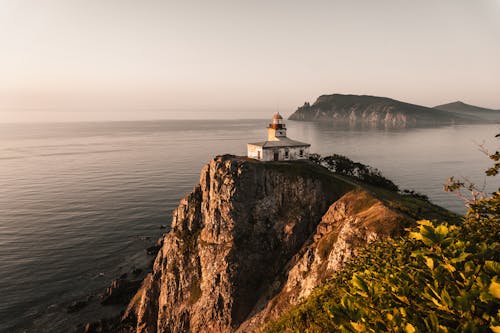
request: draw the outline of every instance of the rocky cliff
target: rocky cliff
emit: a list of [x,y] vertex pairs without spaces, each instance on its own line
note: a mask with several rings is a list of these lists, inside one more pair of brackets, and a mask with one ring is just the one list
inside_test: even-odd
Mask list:
[[455,113],[403,102],[384,97],[360,95],[351,95],[333,94],[331,95],[322,95],[312,104],[306,103],[295,111],[289,118],[290,120],[309,121],[326,120],[339,122],[356,123],[369,123],[375,125],[379,125],[401,127],[431,124],[441,124],[473,122],[480,120],[468,115],[460,115]]
[[216,157],[202,169],[200,183],[183,199],[173,215],[171,230],[165,237],[152,271],[130,303],[123,317],[123,323],[138,332],[244,332],[256,330],[266,321],[275,317],[310,293],[312,289],[341,268],[343,263],[355,254],[358,247],[379,238],[397,234],[406,226],[413,222],[417,213],[439,214],[440,210],[428,203],[421,202],[404,205],[399,195],[374,188],[369,190],[349,179],[332,174],[324,168],[307,162],[262,162],[228,155]]

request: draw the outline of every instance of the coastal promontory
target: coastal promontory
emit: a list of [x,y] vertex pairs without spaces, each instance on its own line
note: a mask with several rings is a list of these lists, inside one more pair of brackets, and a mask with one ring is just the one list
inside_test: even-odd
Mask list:
[[331,94],[331,95],[320,95],[313,104],[305,103],[294,112],[289,118],[290,120],[305,121],[334,121],[338,123],[361,123],[393,127],[407,127],[425,125],[430,125],[472,123],[484,121],[485,120],[470,114],[459,113],[449,110],[427,107],[415,104],[408,103],[385,97],[362,95]]
[[341,269],[346,261],[356,256],[359,247],[389,236],[396,236],[422,216],[431,217],[449,216],[449,212],[421,199],[401,195],[394,191],[361,183],[352,178],[333,173],[322,166],[309,161],[262,162],[244,157],[224,155],[215,157],[202,170],[199,184],[182,200],[173,214],[171,229],[165,236],[151,272],[129,304],[122,318],[122,331],[134,331],[142,333],[171,332],[247,332],[259,329],[264,323],[273,320],[310,295],[314,288],[323,283]]

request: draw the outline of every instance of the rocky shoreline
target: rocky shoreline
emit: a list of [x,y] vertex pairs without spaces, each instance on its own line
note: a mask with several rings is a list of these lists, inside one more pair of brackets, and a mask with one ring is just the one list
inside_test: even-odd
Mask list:
[[[135,294],[139,289],[146,275],[150,273],[153,267],[154,260],[163,243],[163,236],[143,250],[154,259],[149,259],[149,265],[142,267],[132,267],[126,272],[111,281],[110,285],[101,292],[84,296],[71,302],[66,308],[66,312],[69,314],[77,313],[93,303],[97,304],[104,307],[113,306],[120,308],[115,316],[100,318],[92,322],[80,323],[74,329],[74,333],[90,333],[117,332],[123,324],[121,319],[125,311],[127,305]],[[163,225],[159,228],[166,229]],[[123,332],[130,332],[128,330]]]

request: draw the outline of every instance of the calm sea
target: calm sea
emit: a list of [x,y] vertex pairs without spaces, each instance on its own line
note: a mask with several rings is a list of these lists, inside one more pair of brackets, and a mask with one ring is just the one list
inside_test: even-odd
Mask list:
[[[117,312],[113,307],[88,307],[75,314],[67,314],[65,309],[70,302],[102,290],[111,280],[135,267],[143,267],[148,260],[143,249],[162,234],[160,226],[169,224],[171,213],[180,199],[189,192],[198,181],[201,168],[214,155],[225,153],[245,154],[246,142],[258,141],[266,137],[266,120],[244,120],[240,121],[173,121],[0,125],[0,332],[69,332],[76,324]],[[477,149],[477,145],[483,143],[492,150],[499,146],[493,137],[499,130],[499,125],[478,125],[396,130],[365,128],[344,128],[326,124],[293,122],[288,121],[289,137],[312,143],[312,151],[324,154],[339,153],[376,167],[399,185],[429,195],[432,201],[457,212],[464,212],[463,203],[441,190],[444,179],[452,175],[466,176],[482,185],[484,178],[482,172],[490,163]],[[491,179],[487,189],[493,192],[500,184]]]

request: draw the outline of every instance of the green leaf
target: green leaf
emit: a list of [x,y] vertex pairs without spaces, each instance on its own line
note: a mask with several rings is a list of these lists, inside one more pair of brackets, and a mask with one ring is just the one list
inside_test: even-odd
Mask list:
[[464,261],[472,254],[468,253],[464,252],[465,253],[460,254],[460,256],[452,259],[449,261],[452,263],[459,263]]
[[357,275],[353,275],[353,276],[351,281],[354,286],[355,287],[365,292],[368,292],[368,287],[365,281]]
[[422,236],[422,241],[423,241],[425,245],[432,246],[438,241],[438,237],[436,235],[434,228],[426,226],[421,226],[421,228],[420,232]]
[[490,272],[496,275],[500,275],[500,262],[490,260],[486,260],[488,261],[485,261],[484,267],[487,272]]
[[426,265],[430,268],[429,269],[433,270],[434,268],[434,263],[433,259],[429,257],[425,257],[426,261]]
[[351,321],[350,323],[353,328],[356,332],[366,332],[366,327],[362,324],[354,322]]
[[405,332],[408,333],[415,333],[416,331],[415,327],[412,324],[408,323],[407,323],[405,327]]
[[443,289],[441,293],[441,298],[444,303],[449,307],[451,307],[453,306],[453,302],[450,296],[446,290],[447,289]]
[[423,235],[418,232],[410,232],[409,235],[410,238],[413,239],[419,240],[423,240]]
[[500,283],[496,282],[496,276],[492,281],[488,289],[489,293],[496,298],[500,298]]
[[495,333],[500,333],[500,326],[494,326],[493,323],[490,327],[491,330]]
[[416,224],[420,225],[433,227],[433,223],[431,221],[427,220],[421,220],[416,222],[418,223]]
[[452,265],[448,263],[444,264],[442,264],[442,267],[449,271],[451,273],[455,272],[456,270],[456,268]]
[[405,296],[396,296],[398,300],[399,299],[402,302],[406,304],[409,304],[409,301],[407,297]]
[[446,225],[442,224],[440,225],[438,225],[435,229],[435,233],[441,236],[441,238],[443,238],[447,236],[449,231],[448,227]]

